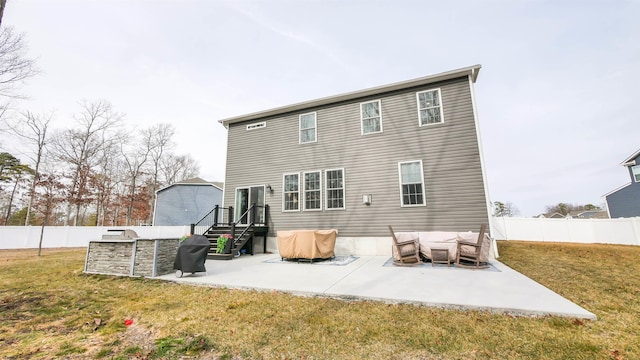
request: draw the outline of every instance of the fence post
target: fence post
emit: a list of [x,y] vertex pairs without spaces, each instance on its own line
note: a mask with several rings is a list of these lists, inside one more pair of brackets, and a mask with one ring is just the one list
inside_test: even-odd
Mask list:
[[218,223],[219,207],[219,206],[217,203],[214,208],[214,220],[213,225],[217,227]]
[[230,225],[234,223],[234,216],[233,207],[231,206],[229,206],[228,211],[228,224]]
[[[268,225],[269,221],[267,220],[269,220],[268,216],[269,212],[269,208],[270,208],[268,204],[265,204],[264,207],[264,224],[267,225]],[[266,249],[265,250],[266,252]]]

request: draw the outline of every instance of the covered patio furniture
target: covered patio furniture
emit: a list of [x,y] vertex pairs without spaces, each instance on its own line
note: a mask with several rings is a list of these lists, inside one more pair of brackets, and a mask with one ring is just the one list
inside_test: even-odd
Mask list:
[[418,237],[407,233],[396,236],[391,225],[388,225],[393,240],[394,262],[397,265],[415,265],[421,263],[419,252],[419,244]]
[[282,259],[304,259],[308,260],[321,259],[328,259],[334,257],[334,251],[338,230],[333,229],[327,230],[305,230],[277,231],[277,240],[279,253]]
[[[470,241],[459,239],[457,243],[457,247],[456,266],[465,267],[471,267],[479,269],[489,267],[486,259],[484,258],[483,253],[487,251],[483,248],[486,243],[485,238],[486,224],[482,224],[476,241]],[[465,263],[460,261],[465,261]]]

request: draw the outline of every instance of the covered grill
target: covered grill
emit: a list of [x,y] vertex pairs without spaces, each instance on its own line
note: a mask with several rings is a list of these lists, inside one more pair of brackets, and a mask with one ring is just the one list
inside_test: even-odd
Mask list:
[[205,263],[210,246],[211,245],[208,238],[202,235],[192,235],[183,241],[178,248],[174,264],[174,269],[176,269],[176,276],[181,278],[184,273],[206,272]]

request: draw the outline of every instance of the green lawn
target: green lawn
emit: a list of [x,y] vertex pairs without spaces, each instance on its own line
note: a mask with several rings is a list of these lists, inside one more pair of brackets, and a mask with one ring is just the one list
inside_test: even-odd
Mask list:
[[[325,298],[301,297],[275,292],[260,292],[189,286],[155,280],[89,275],[82,274],[85,250],[45,250],[40,258],[36,250],[0,251],[0,358],[93,358],[116,359],[140,358],[159,359],[189,358],[226,359],[520,359],[640,359],[640,247],[517,242],[498,242],[501,261],[596,314],[598,321],[590,321],[552,317],[527,318],[476,312],[467,312],[371,302],[349,302]],[[125,326],[126,319],[134,320],[132,325]]]

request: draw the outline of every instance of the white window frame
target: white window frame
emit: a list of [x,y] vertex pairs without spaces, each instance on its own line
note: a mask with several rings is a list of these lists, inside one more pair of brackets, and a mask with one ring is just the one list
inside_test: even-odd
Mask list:
[[[300,173],[286,173],[284,174],[283,175],[283,184],[282,207],[282,211],[285,212],[299,212],[301,208],[301,198],[300,177]],[[297,193],[298,195],[297,209],[289,209],[289,210],[285,208],[285,202],[286,194],[288,194],[289,193]],[[287,191],[286,188],[286,177],[289,176],[293,176],[293,175],[297,176],[297,191]]]
[[[322,170],[314,170],[312,171],[306,171],[302,173],[302,177],[301,181],[303,190],[302,191],[302,211],[322,211],[323,206],[322,175]],[[307,206],[306,196],[308,192],[312,192],[311,191],[315,192],[319,192],[319,208],[315,209],[308,209]],[[308,190],[306,184],[306,175],[312,173],[318,173],[319,177],[319,184],[318,189]]]
[[637,183],[640,183],[640,165],[636,165],[631,167],[631,172],[633,180]]
[[[444,123],[444,116],[442,98],[442,93],[441,88],[436,88],[422,91],[416,93],[416,97],[418,113],[419,126],[421,127],[426,126],[442,124]],[[420,105],[420,94],[432,92],[437,90],[439,104],[438,106],[434,106],[422,109]],[[427,123],[423,124],[423,120],[421,114],[422,110],[430,109],[438,107],[439,108],[440,116],[440,122],[431,123]]]
[[246,129],[247,131],[259,129],[267,127],[266,126],[266,121],[264,121],[262,122],[254,123],[246,125]]
[[[325,210],[346,210],[346,194],[345,190],[346,188],[345,177],[345,173],[344,168],[336,168],[334,169],[327,169],[323,172],[325,172],[325,182],[324,180],[325,186],[324,190],[325,192]],[[329,207],[329,190],[342,190],[342,207]],[[329,182],[327,172],[334,172],[340,170],[342,178],[342,186],[339,188],[329,188]]]
[[[423,165],[422,160],[412,160],[410,161],[406,161],[398,162],[399,189],[400,193],[400,201],[401,207],[411,207],[426,206],[426,199],[425,186]],[[401,169],[403,164],[410,164],[412,163],[419,163],[421,183],[422,199],[422,204],[404,204],[403,182]]]
[[[313,143],[317,142],[317,112],[311,112],[307,113],[301,114],[299,116],[299,144],[302,144]],[[302,118],[303,116],[307,116],[309,115],[313,115],[314,117],[314,127],[312,128],[302,128]],[[314,131],[314,140],[312,141],[302,141],[302,131],[310,130],[311,129],[315,130]]]
[[[360,103],[361,131],[361,135],[366,135],[378,133],[383,133],[382,113],[381,100],[377,99],[379,100],[368,101],[366,102]],[[364,115],[363,106],[372,103],[376,103],[378,104],[379,114],[378,118],[379,126],[380,130],[378,131],[365,132],[364,121],[366,120],[373,119],[372,117],[368,118],[364,118]]]

